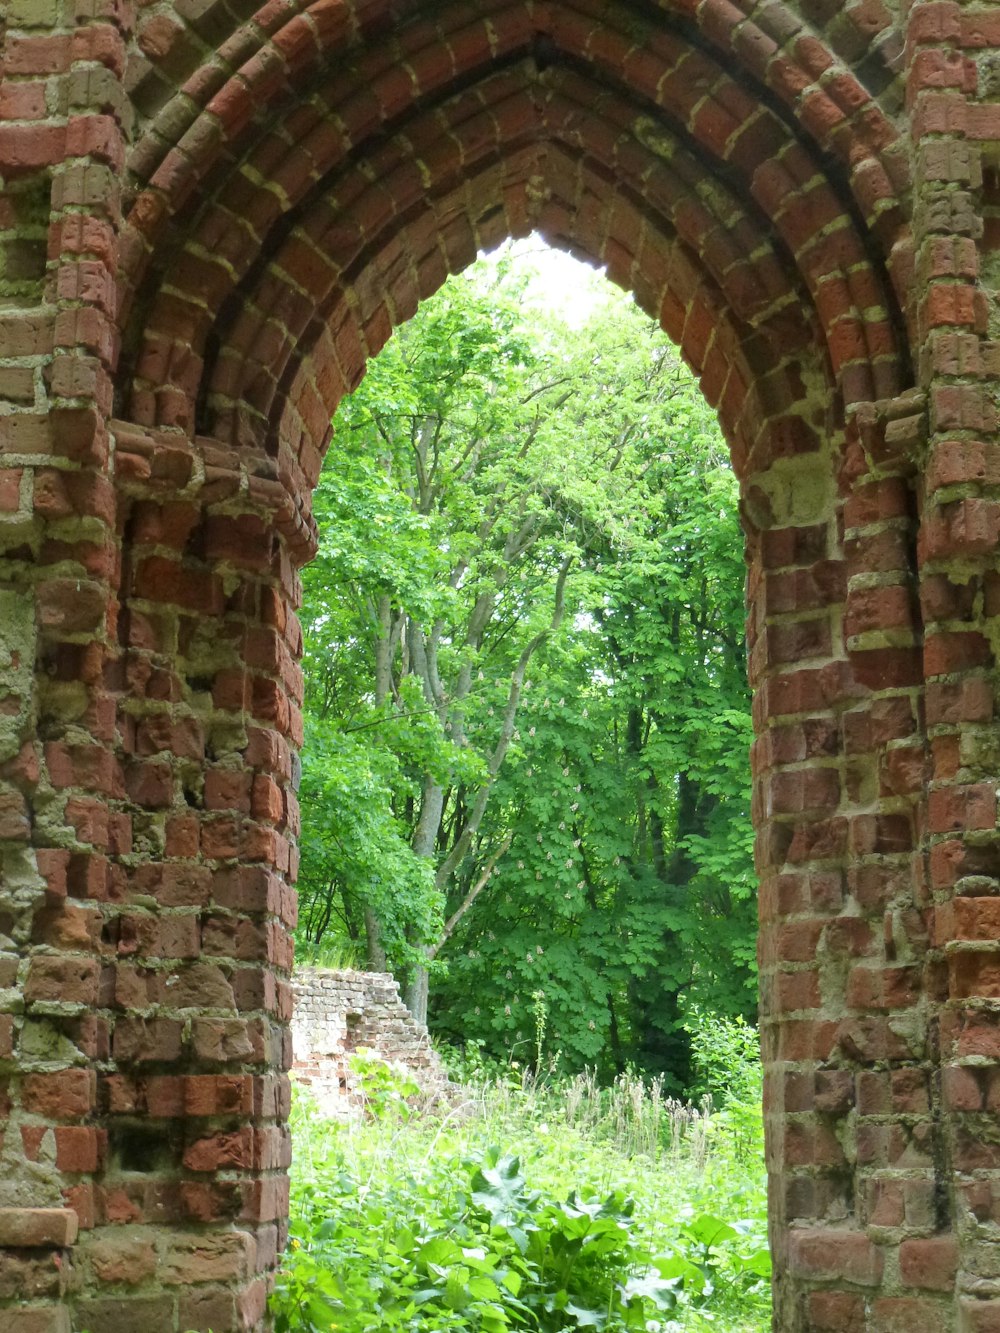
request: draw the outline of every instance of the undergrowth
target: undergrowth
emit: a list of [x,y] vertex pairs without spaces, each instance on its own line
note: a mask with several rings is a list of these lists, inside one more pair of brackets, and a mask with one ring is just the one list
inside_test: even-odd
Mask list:
[[370,1115],[345,1125],[320,1119],[307,1095],[298,1094],[293,1113],[292,1232],[272,1303],[277,1333],[416,1333],[603,1330],[607,1333],[691,1333],[712,1327],[722,1333],[762,1333],[769,1320],[769,1282],[758,1076],[753,1063],[706,1083],[702,1105],[692,1106],[663,1097],[661,1086],[628,1072],[604,1089],[590,1076],[550,1080],[512,1071],[460,1087],[448,1106],[410,1110],[409,1087],[368,1060],[362,1073],[371,1090]]

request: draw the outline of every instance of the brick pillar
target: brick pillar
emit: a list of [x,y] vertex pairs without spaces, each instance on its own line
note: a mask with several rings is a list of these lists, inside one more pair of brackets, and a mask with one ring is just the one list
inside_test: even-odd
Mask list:
[[931,767],[924,833],[933,953],[927,989],[941,998],[940,1051],[941,1178],[935,1226],[907,1241],[901,1252],[902,1279],[925,1291],[953,1292],[959,1333],[990,1333],[1000,1328],[1000,1245],[1000,1149],[997,1128],[1000,1080],[1000,847],[997,805],[1000,736],[995,690],[1000,626],[1000,443],[996,383],[1000,367],[996,314],[1000,290],[1000,194],[994,156],[1000,130],[995,71],[1000,45],[1000,13],[995,5],[976,11],[956,5],[918,6],[910,19],[908,92],[918,195],[914,212],[920,302],[916,313],[921,372],[929,403],[929,438],[921,481],[920,590],[926,629],[924,661]]
[[299,628],[289,606],[297,597],[296,563],[311,550],[311,536],[268,459],[170,435],[155,438],[113,422],[122,573],[118,634],[104,674],[116,699],[121,783],[107,804],[130,819],[132,840],[105,861],[92,893],[101,903],[99,1017],[111,1036],[96,1075],[96,1129],[107,1149],[94,1176],[94,1225],[78,1240],[75,1263],[82,1279],[72,1301],[76,1326],[105,1330],[238,1330],[261,1326],[271,1269],[284,1242],[290,1145],[287,1131],[291,952],[298,817],[294,747],[301,742]]
[[850,826],[843,799],[845,782],[842,717],[857,692],[843,651],[841,625],[847,571],[836,511],[836,438],[786,464],[786,486],[766,503],[754,500],[757,486],[767,486],[767,477],[750,479],[745,507],[751,521],[748,628],[756,739],[752,756],[760,902],[761,1036],[765,1070],[765,1107],[771,1235],[775,1266],[775,1328],[804,1329],[806,1282],[814,1242],[828,1268],[837,1264],[842,1245],[857,1242],[830,1234],[850,1214],[851,1168],[835,1129],[850,1105],[851,1074],[839,1067],[836,1049],[844,976],[836,954],[850,940],[843,928]]
[[[235,1331],[262,1327],[269,1275],[284,1241],[287,1206],[290,969],[298,822],[295,748],[301,741],[297,566],[312,550],[312,532],[267,457],[110,423],[105,476],[66,464],[37,470],[28,494],[46,517],[23,529],[54,564],[42,564],[33,599],[14,588],[1,593],[9,688],[4,757],[2,929],[21,952],[6,952],[0,1042],[5,1102],[0,1189],[0,1327],[13,1333]],[[33,694],[33,655],[42,668]]]
[[98,1068],[108,1057],[110,1030],[98,1003],[103,964],[101,897],[107,884],[108,854],[129,842],[128,816],[107,809],[119,792],[120,771],[114,755],[115,711],[103,674],[118,570],[106,419],[117,347],[114,329],[116,237],[121,222],[119,188],[129,110],[116,75],[123,69],[130,8],[71,0],[10,0],[3,10],[0,163],[0,561],[0,1018],[0,1326],[12,1333],[69,1333],[69,1299],[79,1278],[75,1237],[96,1218],[93,1176],[104,1159],[105,1139],[97,1108]]
[[940,976],[928,939],[930,903],[923,846],[928,749],[923,722],[923,662],[916,573],[917,463],[926,435],[925,398],[915,392],[853,411],[843,440],[832,439],[837,501],[810,523],[775,524],[752,539],[751,625],[758,733],[754,761],[761,881],[762,1036],[765,1060],[776,1329],[821,1333],[874,1329],[946,1330],[953,1326],[954,1243],[947,1222],[948,1160],[942,1114],[938,1043]]

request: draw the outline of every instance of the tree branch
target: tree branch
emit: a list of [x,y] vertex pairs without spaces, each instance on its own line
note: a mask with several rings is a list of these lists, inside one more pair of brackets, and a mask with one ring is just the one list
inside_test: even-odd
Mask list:
[[448,856],[440,866],[435,877],[436,887],[442,888],[468,852],[483,817],[494,782],[507,754],[511,740],[525,674],[533,654],[542,643],[557,631],[564,615],[566,582],[574,557],[569,555],[564,561],[557,577],[553,615],[549,626],[534,636],[524,648],[513,671],[497,744],[487,766],[488,777],[477,793],[464,829]]
[[438,939],[427,951],[428,961],[433,960],[450,937],[461,920],[470,908],[490,879],[497,864],[509,848],[513,834],[509,832],[503,840],[500,846],[488,862],[479,878],[467,893],[458,908],[446,922]]

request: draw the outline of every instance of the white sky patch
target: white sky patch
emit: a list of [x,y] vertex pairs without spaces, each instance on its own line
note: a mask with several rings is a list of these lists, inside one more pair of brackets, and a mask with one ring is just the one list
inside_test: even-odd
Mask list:
[[529,237],[509,242],[483,256],[484,263],[496,263],[503,256],[512,256],[534,272],[526,292],[526,304],[556,314],[570,327],[581,328],[596,308],[615,296],[602,270],[580,261],[565,252],[552,247],[539,235],[534,233]]

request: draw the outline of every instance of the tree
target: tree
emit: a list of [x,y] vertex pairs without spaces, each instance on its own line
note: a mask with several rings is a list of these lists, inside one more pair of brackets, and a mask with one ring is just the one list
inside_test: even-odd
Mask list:
[[[498,856],[478,838],[482,820],[514,735],[525,673],[537,649],[560,625],[576,546],[557,499],[563,463],[548,443],[546,423],[566,380],[549,357],[537,355],[519,320],[516,290],[489,291],[469,281],[434,300],[394,340],[340,416],[316,504],[329,536],[307,577],[308,707],[321,720],[337,716],[345,731],[365,730],[371,747],[388,746],[398,761],[392,814],[407,827],[407,842],[416,862],[433,865],[433,882],[441,900],[459,865]],[[350,921],[349,899],[363,900],[369,962],[381,963],[387,943],[385,904],[376,904],[371,873],[359,892],[342,857],[320,874],[308,858],[305,879],[309,902],[339,893],[341,918]],[[426,917],[410,910],[402,932],[411,948],[400,952],[400,930],[393,931],[396,959],[409,967],[408,1001],[418,1018],[426,1013],[427,968],[463,913],[428,930]],[[309,920],[330,919],[322,905]],[[421,880],[412,866],[405,883]]]
[[682,989],[733,977],[727,1008],[746,1009],[744,982],[752,964],[746,747],[748,724],[742,637],[742,542],[735,516],[735,486],[714,419],[662,334],[621,297],[576,334],[526,309],[524,285],[501,267],[492,279],[480,269],[448,285],[395,337],[340,415],[316,501],[324,545],[306,575],[307,715],[316,746],[307,749],[302,918],[313,939],[334,927],[365,943],[368,962],[409,972],[408,1000],[419,1017],[425,1013],[427,966],[437,967],[438,1024],[485,1034],[498,1046],[524,1028],[525,1006],[546,1009],[573,1059],[684,1065],[677,1047]]
[[699,999],[711,1011],[753,1014],[755,914],[747,752],[751,731],[745,669],[742,541],[737,514],[737,489],[715,421],[662,338],[617,313],[612,325],[590,330],[589,397],[577,400],[577,425],[618,443],[628,498],[581,508],[583,603],[572,630],[539,662],[519,764],[511,768],[494,812],[513,832],[510,852],[452,952],[449,975],[439,984],[436,1020],[448,1033],[477,1035],[497,1052],[534,1041],[535,1012],[543,1006],[550,1035],[570,1063],[638,1064],[671,1073],[682,1086],[689,1072],[684,1003]]

